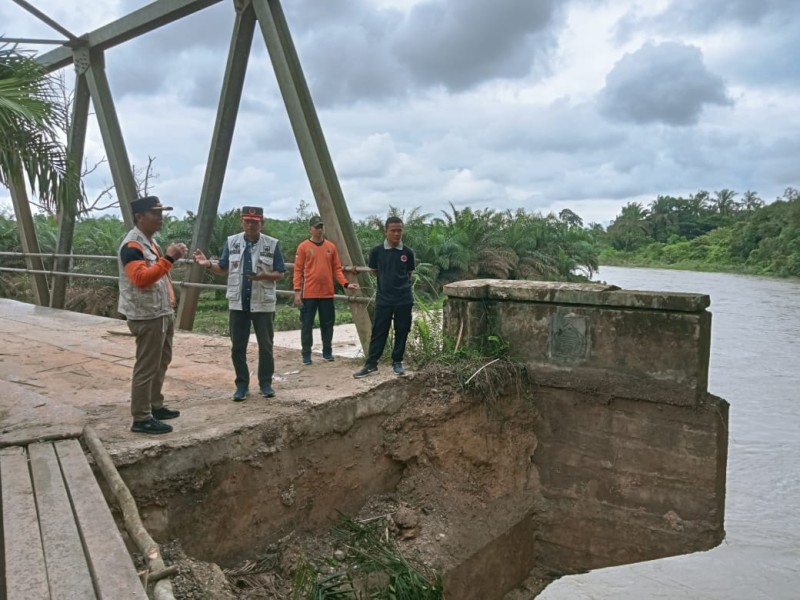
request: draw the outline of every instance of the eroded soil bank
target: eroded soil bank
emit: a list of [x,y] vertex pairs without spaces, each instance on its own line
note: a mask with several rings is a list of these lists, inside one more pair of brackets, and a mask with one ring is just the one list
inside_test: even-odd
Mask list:
[[155,446],[144,456],[124,452],[117,456],[118,466],[136,497],[149,528],[159,540],[177,540],[188,556],[226,568],[234,585],[228,591],[249,597],[291,597],[292,581],[307,564],[332,577],[348,567],[348,547],[329,533],[341,515],[382,528],[382,535],[428,574],[439,574],[446,598],[491,600],[533,598],[553,578],[569,573],[708,549],[723,540],[727,402],[707,393],[693,408],[598,394],[577,385],[571,389],[537,385],[526,370],[498,361],[480,371],[485,383],[465,392],[452,375],[435,367],[401,379],[389,379],[364,392],[237,429],[218,439],[181,447]]
[[[160,543],[174,542],[195,560],[231,568],[282,556],[275,576],[287,582],[304,547],[321,545],[340,514],[376,516],[405,513],[396,527],[403,546],[444,575],[517,519],[526,516],[536,497],[536,473],[529,458],[536,442],[530,423],[535,414],[534,405],[520,400],[492,405],[461,394],[458,384],[442,373],[432,372],[398,379],[387,369],[360,381],[350,375],[361,363],[338,355],[335,362],[302,367],[298,350],[276,347],[277,398],[267,400],[254,395],[242,403],[231,403],[232,377],[227,339],[177,331],[174,358],[164,386],[169,405],[182,411],[173,433],[161,437],[131,434],[128,395],[135,348],[123,321],[30,305],[4,299],[0,301],[0,376],[4,392],[0,402],[0,443],[13,444],[45,436],[79,436],[85,424],[96,430],[136,497],[148,527]],[[506,501],[514,510],[497,509],[497,518],[492,511]],[[210,567],[198,581],[212,581]],[[255,365],[255,344],[251,344],[249,360]]]
[[[185,589],[186,598],[201,597],[204,580],[215,583],[214,597],[290,598],[297,571],[309,564],[324,574],[347,569],[347,548],[331,536],[331,528],[342,515],[383,528],[385,537],[432,579],[440,575],[447,598],[499,598],[524,583],[536,563],[535,544],[538,511],[542,504],[538,473],[534,464],[536,405],[534,389],[520,386],[515,369],[498,362],[485,370],[482,379],[492,387],[488,394],[463,391],[453,375],[435,367],[407,378],[389,380],[366,392],[319,405],[302,414],[279,417],[265,424],[243,427],[219,439],[192,446],[151,448],[145,457],[133,453],[116,456],[117,465],[136,498],[148,529],[157,539],[174,541],[173,553],[183,567],[175,586]],[[227,585],[218,570],[200,563],[216,563],[230,573]],[[541,587],[544,578],[536,576],[528,588],[535,584]]]

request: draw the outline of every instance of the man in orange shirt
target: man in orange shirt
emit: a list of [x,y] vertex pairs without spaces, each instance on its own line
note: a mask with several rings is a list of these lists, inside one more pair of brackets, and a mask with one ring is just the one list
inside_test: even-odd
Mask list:
[[338,282],[346,289],[359,290],[359,283],[349,283],[344,274],[336,246],[324,238],[324,224],[321,218],[315,215],[309,221],[310,239],[303,241],[297,248],[294,264],[293,286],[294,290],[294,304],[300,307],[302,359],[304,365],[312,364],[311,351],[313,340],[313,328],[316,315],[319,311],[323,354],[323,360],[333,361],[332,346],[333,329],[335,320],[334,293],[334,282]]

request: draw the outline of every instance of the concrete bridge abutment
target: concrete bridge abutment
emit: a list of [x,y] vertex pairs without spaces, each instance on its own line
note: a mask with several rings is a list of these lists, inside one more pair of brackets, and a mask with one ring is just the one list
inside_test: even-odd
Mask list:
[[552,572],[565,574],[710,549],[723,541],[728,421],[728,403],[707,392],[711,320],[708,295],[628,291],[601,284],[571,284],[473,279],[445,287],[444,329],[449,336],[478,348],[504,343],[511,358],[524,364],[535,387],[532,393],[537,413],[533,426],[536,443],[531,462],[537,471],[541,500],[531,541],[538,562]]

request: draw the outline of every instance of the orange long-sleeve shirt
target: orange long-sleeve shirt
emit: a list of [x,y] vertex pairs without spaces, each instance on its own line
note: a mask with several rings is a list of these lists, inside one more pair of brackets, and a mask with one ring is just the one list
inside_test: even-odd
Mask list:
[[301,290],[303,298],[332,298],[334,294],[334,280],[344,286],[348,281],[343,272],[341,262],[335,244],[325,239],[319,245],[308,238],[300,244],[297,249],[294,263],[293,286],[294,290]]
[[[125,272],[132,283],[139,288],[150,287],[170,272],[173,266],[173,261],[163,256],[157,244],[153,244],[152,249],[159,257],[156,263],[148,265],[144,258],[142,245],[135,241],[129,241],[121,251],[121,256]],[[171,279],[167,276],[167,283],[169,291],[170,301],[173,307],[177,306]]]

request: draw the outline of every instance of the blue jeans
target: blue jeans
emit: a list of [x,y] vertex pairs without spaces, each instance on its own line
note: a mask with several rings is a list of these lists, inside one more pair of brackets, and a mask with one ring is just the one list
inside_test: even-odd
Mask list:
[[247,364],[247,348],[250,335],[251,323],[255,332],[258,344],[259,353],[258,368],[258,378],[259,386],[271,385],[274,371],[273,346],[274,330],[274,312],[255,312],[235,310],[230,310],[229,321],[232,346],[230,351],[235,374],[235,385],[249,386],[249,370]]
[[332,341],[335,318],[334,300],[330,298],[303,298],[303,305],[300,309],[301,327],[301,344],[303,357],[310,356],[313,343],[313,335],[314,321],[318,310],[319,313],[321,338],[323,354],[327,355],[332,353]]
[[412,319],[412,304],[398,306],[388,306],[376,305],[373,314],[372,331],[368,354],[365,365],[371,367],[376,367],[385,347],[390,327],[393,321],[394,327],[394,343],[392,353],[392,362],[402,362],[405,350],[408,335],[411,329]]

